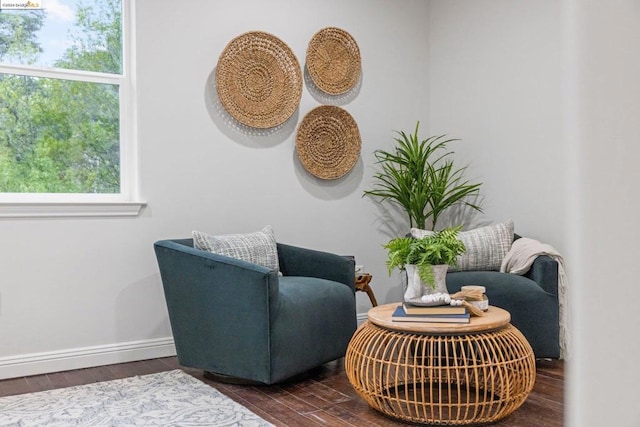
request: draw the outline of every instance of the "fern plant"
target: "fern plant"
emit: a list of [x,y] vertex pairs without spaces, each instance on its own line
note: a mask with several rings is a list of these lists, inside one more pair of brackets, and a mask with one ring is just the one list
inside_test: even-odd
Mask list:
[[423,282],[434,288],[435,284],[431,266],[445,264],[452,265],[456,265],[457,257],[467,251],[464,243],[457,238],[461,226],[449,227],[419,239],[408,237],[395,238],[389,241],[384,247],[388,252],[388,257],[386,263],[390,275],[395,268],[404,269],[406,265],[413,264],[417,266],[418,273]]
[[426,229],[427,220],[431,217],[431,230],[435,230],[437,221],[443,212],[454,205],[462,204],[481,212],[481,206],[470,201],[470,197],[478,194],[481,183],[472,184],[463,178],[466,167],[455,168],[451,159],[452,151],[446,151],[447,144],[457,139],[447,139],[443,136],[433,136],[421,141],[418,136],[419,122],[417,122],[414,134],[407,134],[402,131],[396,131],[398,136],[394,139],[397,144],[392,151],[376,150],[374,155],[381,170],[373,175],[374,189],[365,191],[363,195],[379,198],[383,201],[387,200],[398,205],[406,212],[411,227]]

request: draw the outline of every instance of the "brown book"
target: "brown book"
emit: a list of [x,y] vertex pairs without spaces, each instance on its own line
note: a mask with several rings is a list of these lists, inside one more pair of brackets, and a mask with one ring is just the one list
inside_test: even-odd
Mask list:
[[453,306],[449,305],[433,306],[420,306],[412,305],[404,302],[402,306],[405,313],[409,315],[422,315],[445,314],[463,314],[466,312],[466,308],[463,306]]

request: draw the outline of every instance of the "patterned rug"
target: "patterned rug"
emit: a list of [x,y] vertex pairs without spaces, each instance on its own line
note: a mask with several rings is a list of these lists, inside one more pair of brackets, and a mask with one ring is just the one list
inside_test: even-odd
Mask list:
[[179,370],[173,371],[41,392],[0,398],[0,427],[50,426],[60,427],[75,426],[98,427],[147,426],[236,426],[259,427],[272,425],[210,386]]

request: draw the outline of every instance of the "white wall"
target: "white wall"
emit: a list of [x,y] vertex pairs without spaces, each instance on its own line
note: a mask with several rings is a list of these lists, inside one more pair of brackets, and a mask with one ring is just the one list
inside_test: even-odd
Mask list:
[[[566,1],[566,21],[575,47],[571,65],[575,70],[573,109],[575,113],[569,140],[576,157],[576,186],[572,200],[576,221],[573,227],[572,255],[576,261],[575,276],[575,344],[577,360],[571,364],[569,390],[569,426],[596,426],[609,425],[632,427],[640,425],[640,409],[637,402],[640,374],[636,361],[640,350],[638,309],[640,268],[637,243],[640,238],[638,191],[640,150],[640,58],[637,54],[640,47],[640,3],[633,0],[602,2],[594,0]],[[610,303],[605,295],[612,295]]]
[[563,216],[565,201],[563,185],[565,156],[563,148],[563,127],[561,39],[562,34],[560,3],[553,1],[523,1],[501,0],[467,1],[432,0],[430,4],[429,34],[430,54],[430,115],[431,133],[445,134],[462,140],[451,145],[461,165],[468,164],[468,177],[482,183],[483,204],[486,214],[477,221],[491,223],[513,218],[517,233],[551,243],[563,252],[565,221]]
[[456,147],[461,159],[470,160],[470,170],[484,182],[486,216],[490,222],[512,217],[519,232],[553,243],[565,256],[569,280],[570,310],[572,314],[572,356],[567,365],[567,425],[584,427],[610,425],[629,427],[640,425],[640,411],[637,406],[637,387],[640,377],[636,364],[640,343],[637,338],[640,325],[637,308],[639,269],[637,243],[639,237],[637,187],[640,180],[637,164],[640,157],[640,58],[637,54],[640,37],[640,3],[630,0],[596,1],[431,0],[429,9],[430,89],[430,125],[433,133],[449,133],[464,140]]
[[[374,202],[360,195],[369,187],[374,149],[391,146],[394,129],[412,128],[417,120],[427,120],[427,3],[419,0],[396,2],[381,0],[337,1],[282,0],[265,2],[260,0],[192,1],[186,5],[176,1],[138,0],[136,4],[140,180],[142,197],[148,204],[140,217],[131,219],[49,219],[0,221],[2,278],[0,282],[0,377],[26,374],[170,353],[170,330],[152,244],[157,239],[189,236],[193,229],[219,233],[255,231],[271,223],[279,241],[345,254],[351,254],[375,276],[372,285],[380,302],[396,300],[402,295],[396,278],[388,278],[381,244],[386,241]],[[362,136],[362,157],[351,174],[335,182],[318,181],[301,168],[294,151],[295,126],[307,112],[320,104],[304,86],[301,105],[289,132],[271,137],[251,138],[228,127],[216,111],[211,82],[219,54],[231,39],[249,30],[269,31],[287,43],[303,65],[308,42],[315,32],[329,25],[346,29],[358,42],[362,55],[363,78],[359,93],[344,106],[356,120]],[[366,295],[358,293],[358,312],[365,313],[370,306]]]
[[[388,238],[376,231],[377,217],[372,201],[361,197],[371,175],[374,149],[392,144],[392,129],[409,125],[426,115],[427,99],[414,93],[427,93],[427,28],[427,7],[423,1],[406,1],[399,6],[388,1],[321,2],[281,0],[266,1],[192,1],[187,9],[176,8],[175,2],[139,1],[138,9],[140,124],[143,194],[149,202],[152,219],[158,222],[157,237],[185,236],[194,228],[217,233],[252,231],[271,223],[279,241],[355,256],[375,278],[373,284],[380,299],[397,298],[399,287],[393,287],[384,267],[384,253],[380,245]],[[335,182],[321,181],[309,175],[301,166],[295,154],[295,131],[267,138],[252,138],[228,127],[216,109],[213,87],[213,73],[220,53],[231,39],[247,31],[260,30],[272,33],[288,44],[303,65],[308,42],[315,32],[327,26],[337,26],[349,32],[358,42],[362,57],[363,77],[359,93],[347,105],[342,105],[358,122],[362,140],[361,159],[349,175]],[[295,125],[312,109],[320,104],[305,87]],[[370,306],[366,296],[358,294],[358,311],[365,312]],[[415,58],[410,67],[397,66],[409,57]]]

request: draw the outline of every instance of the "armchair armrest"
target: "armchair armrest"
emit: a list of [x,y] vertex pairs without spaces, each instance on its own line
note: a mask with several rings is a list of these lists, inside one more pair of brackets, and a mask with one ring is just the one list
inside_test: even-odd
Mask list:
[[280,269],[283,275],[288,276],[299,276],[316,277],[335,281],[347,285],[355,292],[355,266],[353,261],[342,256],[330,253],[279,243],[277,245]]
[[279,281],[276,271],[244,261],[193,248],[191,239],[157,241],[154,245],[179,360],[182,365],[238,376],[246,376],[248,371],[263,372],[267,370],[250,359],[252,354],[269,354],[269,343],[270,313],[275,313],[279,304]]
[[553,295],[558,296],[558,263],[552,258],[546,255],[539,255],[534,261],[529,271],[524,276],[529,278],[537,283],[544,291]]
[[154,246],[165,290],[179,298],[187,294],[197,295],[202,299],[206,299],[207,307],[227,311],[231,308],[236,309],[243,305],[252,311],[267,310],[266,304],[270,303],[277,306],[278,292],[277,272],[256,264],[194,248],[192,238],[181,240],[164,240],[156,242]]

